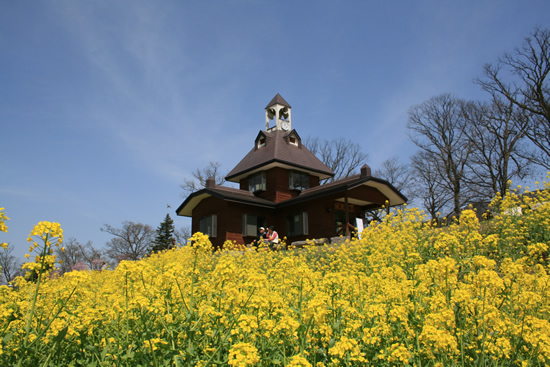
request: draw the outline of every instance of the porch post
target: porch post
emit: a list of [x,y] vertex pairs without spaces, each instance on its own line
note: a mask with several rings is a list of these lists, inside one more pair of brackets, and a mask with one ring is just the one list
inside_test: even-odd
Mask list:
[[348,197],[348,193],[346,190],[345,197],[345,222],[346,232],[346,236],[350,237],[349,224],[349,212]]

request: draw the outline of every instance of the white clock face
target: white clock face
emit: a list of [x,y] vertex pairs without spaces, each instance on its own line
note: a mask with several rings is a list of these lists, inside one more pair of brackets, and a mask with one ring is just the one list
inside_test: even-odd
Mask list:
[[290,126],[288,122],[287,123],[286,121],[282,123],[282,129],[285,130],[289,130]]

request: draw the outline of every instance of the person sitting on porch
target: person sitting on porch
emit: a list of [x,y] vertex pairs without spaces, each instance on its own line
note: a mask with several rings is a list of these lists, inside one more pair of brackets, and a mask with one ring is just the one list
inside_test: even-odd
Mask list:
[[279,243],[279,237],[277,232],[275,231],[274,226],[270,226],[268,229],[267,240],[269,243],[271,249],[275,249]]
[[257,247],[261,245],[263,243],[267,236],[267,234],[264,227],[260,227],[259,229],[259,233],[256,239],[252,243],[253,246]]

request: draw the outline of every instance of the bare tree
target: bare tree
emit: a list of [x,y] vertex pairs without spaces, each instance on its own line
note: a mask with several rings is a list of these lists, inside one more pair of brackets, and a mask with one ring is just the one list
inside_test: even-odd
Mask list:
[[64,252],[58,247],[55,252],[58,260],[60,260],[60,269],[62,274],[72,271],[80,265],[84,268],[93,269],[99,269],[102,257],[102,253],[93,247],[92,242],[89,241],[85,244],[79,243],[76,239],[71,237],[64,244]]
[[529,38],[527,37],[520,48],[516,48],[513,53],[505,53],[496,64],[485,64],[482,78],[476,79],[476,83],[495,97],[502,97],[520,108],[530,112],[534,115],[526,135],[539,150],[539,154],[531,157],[534,161],[547,169],[550,169],[550,86],[549,82],[550,66],[550,30],[536,28]]
[[432,156],[431,153],[421,150],[411,157],[411,173],[412,189],[416,192],[416,196],[422,203],[422,207],[427,211],[430,216],[432,221],[439,221],[441,218],[440,212],[449,210],[449,206],[453,201],[453,197],[452,192],[448,190],[444,182],[444,168],[438,159]]
[[17,261],[16,257],[12,255],[13,249],[9,245],[0,252],[0,265],[3,277],[7,283],[11,282],[17,275],[20,268],[21,268],[21,264]]
[[178,244],[182,245],[180,246],[185,246],[187,243],[188,239],[192,236],[191,229],[190,227],[181,227],[178,231],[177,228],[174,232],[174,235]]
[[466,172],[466,164],[469,158],[472,148],[466,132],[467,125],[463,110],[464,101],[453,97],[449,93],[432,98],[422,104],[414,106],[408,111],[409,119],[407,127],[410,131],[410,139],[427,154],[427,158],[437,161],[438,166],[442,167],[442,174],[443,182],[453,197],[453,213],[458,216],[461,207],[467,200],[464,184]]
[[330,140],[326,140],[320,141],[319,138],[314,138],[310,139],[305,139],[301,142],[330,169],[336,174],[333,177],[323,181],[325,183],[344,178],[356,173],[361,165],[365,163],[368,159],[368,155],[362,151],[361,145],[342,138],[337,138]]
[[151,226],[144,224],[125,221],[121,229],[115,228],[107,224],[101,228],[101,231],[106,232],[114,236],[106,245],[106,254],[112,259],[118,262],[122,260],[137,260],[143,257],[149,253],[149,248],[154,238],[156,232]]
[[82,260],[88,267],[90,269],[96,270],[100,270],[102,264],[106,262],[101,251],[93,247],[92,241],[88,241],[85,245],[79,244],[79,248]]
[[[373,176],[384,179],[407,197],[409,204],[414,196],[413,191],[409,191],[411,183],[411,179],[410,170],[408,166],[399,162],[399,159],[396,155],[383,162],[380,169],[373,171]],[[403,205],[399,205],[391,208],[368,210],[364,212],[364,219],[366,224],[373,222],[380,222],[393,210],[399,210],[403,208]]]
[[411,176],[411,172],[409,166],[400,162],[398,156],[394,156],[381,163],[381,168],[374,171],[373,176],[384,179],[405,195],[409,200],[413,200],[414,196],[414,191],[410,190]]
[[194,192],[206,187],[206,182],[210,177],[214,178],[217,185],[221,185],[225,183],[225,175],[221,174],[220,171],[221,164],[217,162],[210,162],[209,165],[201,169],[197,168],[194,172],[192,172],[193,179],[185,179],[181,187],[184,191],[183,196],[187,196]]
[[528,111],[521,109],[509,101],[496,98],[490,103],[468,103],[464,110],[468,125],[467,133],[471,142],[472,152],[467,163],[471,173],[465,177],[465,181],[471,190],[480,201],[488,201],[498,193],[504,194],[508,188],[510,180],[525,178],[529,173],[531,161],[525,158],[525,151],[522,144],[530,122]]
[[547,170],[550,170],[550,125],[546,123],[543,117],[539,116],[531,116],[531,122],[527,131],[526,135],[536,148],[535,150],[531,151],[527,157],[531,161]]
[[62,274],[72,271],[77,264],[82,261],[82,259],[79,246],[80,246],[76,239],[71,237],[64,244],[64,252],[58,247],[55,252],[60,264],[59,268]]

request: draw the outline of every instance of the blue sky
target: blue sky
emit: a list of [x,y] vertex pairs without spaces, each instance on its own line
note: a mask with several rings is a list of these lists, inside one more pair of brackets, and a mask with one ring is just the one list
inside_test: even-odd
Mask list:
[[265,127],[264,107],[279,92],[292,106],[292,125],[302,137],[334,138],[343,136],[362,145],[374,170],[386,159],[398,155],[404,163],[416,150],[406,135],[407,109],[443,92],[467,99],[486,99],[485,93],[471,81],[481,74],[482,66],[520,45],[535,26],[549,27],[550,1],[276,1],[147,1],[141,0],[83,1],[61,0],[44,2],[0,1],[0,207],[5,207],[10,232],[0,234],[0,241],[15,247],[19,258],[28,250],[26,239],[33,226],[41,220],[61,222],[65,235],[101,248],[111,237],[99,230],[105,223],[120,228],[125,220],[158,226],[168,212],[178,228],[190,225],[189,219],[175,216],[174,210],[183,200],[180,184],[196,169],[217,160],[228,173],[251,148],[257,132]]

